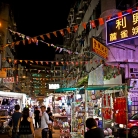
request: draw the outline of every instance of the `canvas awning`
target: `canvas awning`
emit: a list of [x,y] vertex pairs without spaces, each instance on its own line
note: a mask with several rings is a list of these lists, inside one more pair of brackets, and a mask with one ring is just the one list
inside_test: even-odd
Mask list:
[[[110,86],[105,85],[101,86],[102,85],[99,85],[95,86],[88,86],[88,87],[84,89],[90,91],[88,90],[116,90],[125,89],[125,85],[112,85],[114,86],[108,85]],[[56,93],[65,92],[75,91],[78,90],[83,89],[85,88],[60,88],[55,90]],[[127,89],[132,88],[129,86],[127,86]]]

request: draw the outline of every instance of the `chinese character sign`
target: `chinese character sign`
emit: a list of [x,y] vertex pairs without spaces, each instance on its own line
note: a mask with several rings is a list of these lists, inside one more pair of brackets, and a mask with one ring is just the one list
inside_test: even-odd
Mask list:
[[111,19],[107,21],[106,22],[106,44],[108,45],[122,41],[129,40],[127,39],[132,39],[136,37],[138,37],[138,11],[133,12],[132,14],[128,13],[123,15],[122,18],[118,18],[118,17]]
[[108,48],[98,41],[96,39],[92,38],[92,51],[96,53],[98,55],[105,59],[109,58],[108,57]]
[[14,83],[14,77],[6,77],[8,78],[3,78],[3,83]]

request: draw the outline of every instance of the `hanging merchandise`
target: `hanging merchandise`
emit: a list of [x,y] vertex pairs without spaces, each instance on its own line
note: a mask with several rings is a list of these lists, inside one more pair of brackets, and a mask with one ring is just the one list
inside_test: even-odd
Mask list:
[[120,98],[115,98],[114,103],[114,110],[115,118],[115,122],[119,124],[126,124],[126,98],[124,97],[118,97]]

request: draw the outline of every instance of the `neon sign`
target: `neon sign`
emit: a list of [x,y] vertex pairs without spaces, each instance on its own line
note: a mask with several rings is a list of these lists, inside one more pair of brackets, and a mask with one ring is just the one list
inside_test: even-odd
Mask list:
[[130,13],[125,14],[121,17],[123,18],[118,18],[118,17],[111,19],[107,21],[106,22],[106,44],[108,45],[119,42],[127,40],[136,38],[137,36],[138,38],[138,11],[134,11],[132,14]]

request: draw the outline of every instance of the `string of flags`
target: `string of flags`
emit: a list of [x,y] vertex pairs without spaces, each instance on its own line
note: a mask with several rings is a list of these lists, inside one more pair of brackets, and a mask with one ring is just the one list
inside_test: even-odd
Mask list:
[[[48,43],[43,40],[45,40],[43,35],[43,38],[42,36],[39,38],[43,39],[41,40],[40,41],[38,37],[32,37],[34,38],[25,35],[21,33],[14,31],[10,29],[9,30],[10,32],[14,34],[16,34],[24,40],[16,41],[17,42],[13,42],[10,44],[6,44],[4,47],[4,48],[8,46],[14,47],[12,46],[19,45],[21,42],[24,46],[26,43],[28,44],[35,43],[37,44],[35,45],[38,45],[38,41],[39,41],[49,46],[56,48],[55,52],[59,51],[60,54],[62,51],[69,53],[67,54],[78,54],[78,52],[73,52],[65,48],[60,47],[53,44]],[[28,41],[28,43],[26,42]]]
[[[58,37],[58,35],[56,34],[60,33],[63,37],[65,34],[65,30],[69,33],[73,32],[71,31],[75,32],[77,31],[80,25],[82,25],[85,30],[87,28],[87,24],[89,23],[92,28],[96,28],[97,26],[97,25],[101,25],[101,26],[105,24],[106,21],[111,19],[115,16],[109,15],[107,16],[98,18],[98,19],[93,20],[89,21],[90,22],[84,22],[78,25],[73,25],[75,26],[65,28],[51,32],[45,34],[37,35],[39,36],[30,37],[18,32],[16,32],[10,29],[8,30],[14,34],[17,34],[20,38],[21,36],[23,40],[15,42],[14,42],[11,44],[7,44],[4,46],[3,47],[18,45],[19,45],[21,41],[25,46],[26,40],[28,41],[28,44],[31,44],[32,42],[38,44],[38,41],[40,41],[48,45],[49,46],[55,47],[57,52],[58,49],[60,51],[58,52],[64,51],[68,52],[70,54],[73,52],[69,50],[67,50],[67,49],[56,46],[54,44],[50,44],[44,41],[46,37],[50,39],[52,34],[56,37]],[[120,11],[115,15],[119,18],[122,18],[123,14],[127,12],[127,13],[132,14],[133,12],[133,9],[131,8],[129,9],[128,9],[124,11]],[[134,10],[138,10],[138,8],[137,6]],[[41,38],[41,40],[38,40],[38,38]],[[98,20],[98,24],[97,23]],[[76,54],[78,54],[77,52]]]
[[13,59],[8,59],[9,62],[13,62],[15,64],[19,63],[17,62],[23,63],[21,62],[29,63],[33,63],[31,64],[35,63],[37,64],[41,63],[39,64],[44,65],[44,63],[47,65],[52,64],[56,64],[57,66],[60,65],[73,65],[86,64],[91,63],[92,65],[93,62],[100,63],[98,62],[103,62],[103,60],[98,60],[92,61],[92,59],[89,63],[89,61],[40,61],[26,60],[20,60],[16,59],[12,60]]
[[[76,32],[78,30],[79,26],[78,23],[77,25],[73,25],[75,26],[65,28],[51,32],[44,34],[39,35],[32,38],[28,37],[23,34],[16,32],[12,30],[9,30],[12,32],[18,34],[21,38],[22,36],[23,40],[28,39],[29,42],[33,41],[37,41],[38,42],[37,38],[39,37],[43,40],[45,40],[45,36],[50,39],[51,38],[51,34],[53,34],[56,38],[58,35],[57,36],[58,31],[63,37],[65,34],[65,30],[69,33],[73,32],[72,31]],[[115,16],[110,15],[102,17],[101,17],[97,19],[94,20],[90,20],[89,22],[83,22],[79,25],[82,25],[85,30],[87,27],[87,23],[90,23],[91,27],[94,28],[97,26],[96,23],[96,21],[98,21],[98,25],[104,25],[106,21],[111,19]],[[133,9],[131,8],[123,11],[119,11],[116,15],[118,18],[122,18],[123,14],[127,12],[127,13],[131,14],[133,13]],[[136,7],[136,10],[138,10],[138,7]],[[24,41],[23,42],[24,44]]]

